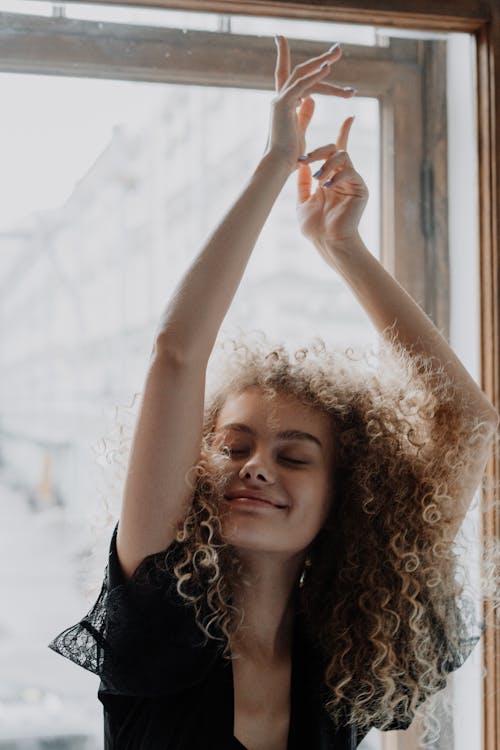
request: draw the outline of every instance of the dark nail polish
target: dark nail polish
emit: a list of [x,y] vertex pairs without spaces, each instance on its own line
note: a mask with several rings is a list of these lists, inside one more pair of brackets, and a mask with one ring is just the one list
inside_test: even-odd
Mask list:
[[324,167],[321,167],[318,171],[313,174],[313,177],[316,178],[320,177],[321,175],[324,171]]

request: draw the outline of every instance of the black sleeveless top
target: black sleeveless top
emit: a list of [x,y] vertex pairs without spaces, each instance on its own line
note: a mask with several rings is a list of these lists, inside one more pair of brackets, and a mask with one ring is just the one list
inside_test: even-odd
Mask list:
[[[97,697],[104,707],[104,750],[247,750],[233,735],[234,707],[232,662],[222,658],[223,644],[210,638],[207,643],[195,620],[194,610],[175,590],[176,579],[163,563],[167,550],[148,556],[128,580],[123,574],[116,550],[117,523],[111,538],[108,561],[100,594],[88,614],[77,623],[57,635],[48,645],[51,649],[101,677]],[[288,750],[354,750],[366,734],[353,726],[336,726],[324,708],[326,694],[323,679],[326,660],[308,630],[303,615],[297,610],[294,623],[292,654],[291,707]],[[406,729],[409,723],[391,725],[390,729]],[[463,658],[450,666],[449,672],[463,663]],[[168,549],[173,553],[180,543],[173,542]]]

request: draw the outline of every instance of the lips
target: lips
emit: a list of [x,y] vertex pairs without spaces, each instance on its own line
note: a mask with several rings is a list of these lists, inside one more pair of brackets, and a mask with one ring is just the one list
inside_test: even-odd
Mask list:
[[246,498],[263,502],[271,505],[278,508],[286,508],[286,505],[276,500],[269,498],[269,497],[257,492],[252,492],[245,490],[238,490],[226,493],[225,498],[229,500],[233,500],[237,498]]

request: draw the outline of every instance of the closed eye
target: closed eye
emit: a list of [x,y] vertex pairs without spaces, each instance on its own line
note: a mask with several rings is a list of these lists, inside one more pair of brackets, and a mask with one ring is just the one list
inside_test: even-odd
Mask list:
[[[225,454],[231,457],[241,456],[249,452],[243,449],[240,450],[232,449],[226,446],[223,450]],[[278,456],[279,459],[286,462],[296,465],[304,465],[308,463],[307,461],[299,460],[284,456]]]
[[230,456],[241,455],[247,452],[244,450],[238,450],[232,449],[226,446],[223,448],[223,452],[227,455]]

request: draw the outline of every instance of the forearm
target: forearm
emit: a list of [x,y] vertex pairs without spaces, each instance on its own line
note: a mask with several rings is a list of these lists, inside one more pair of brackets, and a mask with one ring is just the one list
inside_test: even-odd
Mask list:
[[160,321],[157,337],[157,347],[165,346],[186,358],[208,361],[220,327],[236,292],[255,244],[273,205],[290,174],[290,168],[279,155],[269,152],[263,156],[240,195],[198,254],[176,288]]
[[397,281],[377,260],[369,251],[359,236],[354,241],[343,245],[336,244],[335,248],[329,250],[332,260],[331,265],[345,280],[365,310],[374,326],[381,334],[391,326],[391,333],[403,347],[414,353],[419,353],[436,358],[463,393],[467,395],[472,411],[482,418],[496,422],[498,415],[490,401],[474,381],[439,331],[420,307]]

